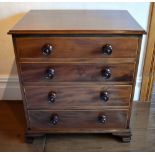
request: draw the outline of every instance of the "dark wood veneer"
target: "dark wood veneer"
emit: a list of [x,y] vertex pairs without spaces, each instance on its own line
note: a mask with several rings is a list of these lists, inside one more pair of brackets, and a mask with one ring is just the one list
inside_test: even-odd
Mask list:
[[[93,111],[89,110],[85,111],[86,110],[80,111],[60,111],[56,110],[52,111],[33,111],[31,110],[27,112],[29,112],[30,120],[30,128],[36,130],[48,130],[52,132],[62,131],[67,129],[70,130],[76,131],[81,130],[86,130],[91,128],[92,132],[94,130],[98,130],[100,131],[104,129],[119,129],[126,128],[127,112],[126,110],[107,110]],[[50,121],[51,116],[56,114],[59,116],[59,120],[57,124],[55,125],[51,124]],[[106,122],[104,123],[100,123],[98,119],[99,115],[100,117],[101,115],[105,115],[107,118]]]
[[145,32],[142,28],[127,11],[123,10],[52,10],[30,10],[9,32],[9,34],[63,34],[133,34],[144,34]]
[[[34,37],[16,38],[16,42],[18,55],[21,58],[106,58],[104,57],[111,58],[132,58],[136,57],[137,52],[138,48],[138,38],[136,37],[98,37],[90,37],[92,36],[84,37],[80,37],[76,36],[78,37]],[[52,52],[51,54],[47,56],[42,53],[42,49],[46,44],[50,44],[52,47]],[[110,55],[103,54],[103,50],[102,49],[104,45],[109,44],[110,44],[112,47],[112,54]]]
[[[22,63],[20,64],[21,68],[21,71],[23,82],[43,82],[47,83],[56,82],[113,82],[111,81],[118,82],[131,82],[133,81],[135,64],[107,64],[85,63],[63,63],[59,62],[61,63],[32,63]],[[109,68],[111,72],[111,77],[107,79],[104,78],[103,71],[107,68]],[[52,79],[50,79],[46,78],[47,74],[47,71],[49,68],[54,69],[54,74]]]
[[[131,90],[132,90],[131,86],[115,86],[109,85],[111,86],[103,85],[70,85],[66,86],[60,85],[53,85],[49,87],[30,86],[24,87],[27,104],[27,108],[30,109],[90,109],[96,108],[98,109],[102,109],[106,107],[104,106],[111,106],[111,108],[115,107],[124,106],[129,106]],[[48,93],[52,91],[56,93],[56,98],[54,103],[50,103],[48,100]],[[109,100],[106,102],[100,98],[102,97],[100,96],[102,91],[107,91],[108,93]]]

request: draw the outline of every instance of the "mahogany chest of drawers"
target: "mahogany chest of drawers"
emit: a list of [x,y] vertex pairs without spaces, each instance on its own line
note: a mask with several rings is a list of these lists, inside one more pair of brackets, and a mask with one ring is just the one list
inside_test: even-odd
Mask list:
[[131,138],[131,132],[129,127],[137,68],[138,63],[142,36],[145,32],[128,13],[127,11],[58,11],[37,11],[29,11],[8,33],[12,34],[18,71],[27,123],[26,139],[30,142],[34,137],[52,133],[110,133],[121,138],[125,142],[129,142]]

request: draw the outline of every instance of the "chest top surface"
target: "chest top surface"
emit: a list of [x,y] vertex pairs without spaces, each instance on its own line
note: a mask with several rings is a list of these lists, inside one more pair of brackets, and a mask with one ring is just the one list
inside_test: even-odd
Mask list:
[[134,19],[127,11],[123,10],[52,10],[30,10],[9,32],[9,34],[144,34],[145,32],[143,29]]

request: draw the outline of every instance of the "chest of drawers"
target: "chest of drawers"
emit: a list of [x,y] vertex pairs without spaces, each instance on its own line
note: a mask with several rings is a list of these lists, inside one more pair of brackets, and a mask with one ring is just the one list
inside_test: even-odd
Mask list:
[[137,68],[138,64],[140,49],[142,35],[145,33],[144,31],[129,14],[127,11],[51,11],[31,11],[24,16],[8,33],[12,35],[13,40],[17,65],[27,124],[26,138],[29,142],[35,137],[53,133],[110,133],[121,138],[125,142],[129,142],[131,138],[131,132],[129,127]]

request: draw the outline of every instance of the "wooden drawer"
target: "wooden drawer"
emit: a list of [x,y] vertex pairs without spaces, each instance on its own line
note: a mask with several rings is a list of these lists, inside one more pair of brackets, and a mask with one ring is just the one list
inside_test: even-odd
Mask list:
[[50,86],[45,86],[41,87],[35,86],[28,86],[24,88],[26,97],[27,104],[27,108],[30,109],[80,109],[95,108],[93,107],[100,109],[105,107],[106,106],[129,106],[129,105],[131,94],[132,87],[130,86],[119,86],[113,85],[115,86],[103,85],[72,85],[68,86],[58,85],[57,85]]
[[[136,57],[138,46],[138,37],[86,37],[78,37],[72,36],[74,37],[34,37],[16,38],[16,44],[18,55],[21,58],[100,58],[104,57],[115,58],[132,58]],[[103,54],[103,47],[107,44],[108,44],[112,46],[112,53],[111,55]],[[52,49],[52,50],[50,55],[46,55],[42,53],[43,49],[46,49],[44,48],[45,46],[47,50],[49,46],[46,47],[47,44],[51,45]]]
[[133,81],[134,73],[134,64],[89,64],[85,63],[81,64],[75,63],[68,63],[64,64],[58,63],[54,64],[50,63],[34,63],[36,64],[30,63],[21,63],[21,69],[23,82],[49,82],[47,83],[54,82],[131,82]]
[[30,128],[36,130],[48,130],[52,132],[64,132],[62,131],[72,132],[81,131],[81,132],[86,130],[87,132],[92,131],[99,131],[103,132],[105,128],[106,129],[119,129],[126,128],[127,118],[128,117],[127,110],[102,110],[98,111],[94,110],[76,111],[49,111],[35,111],[32,110],[28,111],[30,122]]

